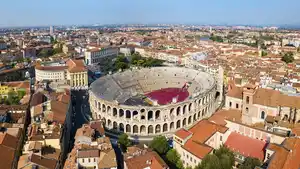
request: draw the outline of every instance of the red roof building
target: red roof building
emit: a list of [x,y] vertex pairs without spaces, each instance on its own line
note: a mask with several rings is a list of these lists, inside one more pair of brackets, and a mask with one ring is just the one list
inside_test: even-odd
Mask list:
[[265,148],[267,144],[266,142],[256,139],[252,138],[233,132],[229,135],[229,136],[225,144],[230,150],[241,155],[245,157],[251,157],[259,159],[261,161],[265,160],[264,159]]

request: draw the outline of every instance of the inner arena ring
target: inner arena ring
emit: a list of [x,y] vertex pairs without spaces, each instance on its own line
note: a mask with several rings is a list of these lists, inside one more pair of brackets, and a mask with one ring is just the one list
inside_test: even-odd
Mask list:
[[[138,137],[139,140],[148,140],[157,135],[164,135],[169,137],[177,130],[183,127],[188,128],[198,121],[211,116],[218,106],[217,96],[218,98],[217,82],[214,76],[208,73],[202,71],[189,68],[179,67],[156,67],[152,68],[145,68],[128,70],[99,78],[91,84],[89,92],[89,99],[92,115],[94,119],[103,121],[108,132],[117,134],[123,132],[134,138]],[[187,97],[181,97],[181,94],[175,95],[170,101],[169,95],[172,97],[171,93],[165,93],[161,95],[163,100],[151,98],[152,91],[158,92],[164,89],[170,89],[185,90],[189,93]],[[165,104],[158,104],[163,102]]]

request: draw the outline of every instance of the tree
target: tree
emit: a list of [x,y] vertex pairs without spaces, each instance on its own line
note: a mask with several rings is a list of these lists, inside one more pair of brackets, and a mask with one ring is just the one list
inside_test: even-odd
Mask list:
[[52,55],[53,54],[53,50],[51,49],[43,49],[38,53],[38,57],[47,57]]
[[167,152],[170,148],[167,140],[166,137],[159,135],[161,136],[159,136],[153,137],[155,138],[151,141],[150,145],[150,149],[151,148],[159,154],[162,155],[167,153]]
[[234,164],[235,158],[233,152],[229,150],[226,146],[222,145],[219,149],[215,150],[214,153],[219,159],[225,159],[229,161],[230,166],[233,166]]
[[234,166],[234,161],[235,161],[233,152],[232,152],[226,147],[225,146],[221,146],[219,149],[215,150],[213,154],[209,154],[204,157],[202,161],[195,169],[232,169],[233,164]]
[[249,157],[245,158],[245,159],[242,165],[239,166],[239,169],[253,169],[257,166],[261,166],[261,163],[259,159],[250,157]]
[[267,56],[269,54],[265,51],[262,51],[262,56]]
[[183,164],[180,158],[180,156],[176,150],[174,149],[170,149],[167,153],[166,155],[167,161],[172,165],[169,167],[174,168],[183,169]]
[[218,157],[214,154],[209,154],[205,156],[200,164],[195,167],[195,169],[221,169],[223,168]]
[[291,52],[288,52],[284,54],[281,60],[288,64],[288,63],[292,63],[294,60],[294,56],[292,55],[295,55]]
[[122,134],[118,137],[118,143],[119,143],[121,148],[123,152],[126,152],[128,146],[129,147],[131,145],[131,141],[129,139],[127,134],[124,133]]

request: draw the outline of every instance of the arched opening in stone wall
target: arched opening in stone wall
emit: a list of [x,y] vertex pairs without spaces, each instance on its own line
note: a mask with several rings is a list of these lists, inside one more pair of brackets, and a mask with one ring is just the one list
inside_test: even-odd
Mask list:
[[111,107],[109,106],[107,106],[107,113],[110,114],[111,112]]
[[113,122],[113,129],[117,130],[118,124],[117,126],[117,122]]
[[188,109],[189,112],[191,112],[192,108],[192,103],[190,103]]
[[112,123],[111,120],[108,119],[107,121],[107,125],[110,129],[112,127]]
[[138,133],[138,127],[139,126],[135,125],[133,127],[133,132],[134,134]]
[[124,127],[123,123],[120,123],[119,126],[119,130],[122,132],[124,132]]
[[198,100],[198,104],[200,107],[201,103],[201,99]]
[[133,110],[132,115],[134,119],[138,117],[138,111],[134,111]]
[[174,122],[171,122],[170,125],[170,130],[173,130],[174,128]]
[[124,110],[123,109],[119,109],[119,117],[124,117]]
[[199,110],[198,115],[198,120],[201,116],[201,112]]
[[176,115],[179,116],[180,114],[180,107],[177,107],[176,111]]
[[163,126],[163,132],[167,132],[168,130],[168,124],[166,122]]
[[146,134],[146,128],[143,124],[140,128],[140,133],[142,134]]
[[141,109],[140,112],[143,113],[145,112],[145,109]]
[[194,121],[197,121],[197,114],[194,114]]
[[153,120],[153,111],[148,111],[148,120]]
[[125,112],[126,116],[127,119],[131,119],[131,114],[130,110],[126,110]]
[[202,98],[202,105],[206,104],[205,103],[205,98],[206,97]]
[[288,119],[288,115],[286,113],[283,118],[284,121],[287,121]]
[[116,117],[117,115],[117,109],[115,108],[113,108],[113,116]]
[[157,110],[155,113],[155,119],[158,120],[160,119],[160,110]]
[[176,125],[176,129],[180,128],[181,127],[180,124],[180,120],[178,120]]
[[131,132],[131,127],[128,123],[126,126],[126,132],[129,133]]
[[184,118],[182,123],[182,127],[185,127],[186,125],[186,118]]
[[187,113],[186,112],[186,107],[188,106],[184,105],[183,108],[183,114]]
[[154,126],[150,125],[148,127],[148,134],[153,134],[153,127]]
[[145,115],[141,115],[141,120],[145,120],[145,118],[146,120]]
[[171,118],[175,116],[174,113],[174,108],[171,108],[170,111],[170,116]]
[[189,116],[188,120],[188,124],[191,124],[192,122],[192,116]]
[[[98,102],[98,110],[101,111],[101,104],[102,103]],[[96,107],[97,107],[97,106],[96,105]]]
[[102,112],[106,112],[106,108],[105,104],[102,104]]
[[205,114],[204,109],[202,111],[202,118],[203,118]]
[[97,109],[97,102],[98,101],[94,100],[94,105]]
[[215,95],[215,100],[219,98],[217,97],[220,97],[220,92],[217,91]]
[[104,127],[108,127],[106,125],[106,120],[107,119],[103,118],[101,120],[103,124]]
[[161,128],[159,124],[157,125],[156,125],[155,129],[155,133],[160,133],[161,132]]

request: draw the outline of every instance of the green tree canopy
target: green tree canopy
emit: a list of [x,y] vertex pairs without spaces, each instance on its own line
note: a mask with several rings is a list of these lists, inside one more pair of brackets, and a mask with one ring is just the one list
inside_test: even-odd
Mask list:
[[294,54],[292,52],[288,52],[284,54],[281,60],[288,64],[288,63],[292,63],[294,60]]
[[150,149],[151,148],[155,151],[161,155],[166,154],[170,148],[166,138],[165,136],[160,136],[162,135],[158,136],[154,137],[155,138],[151,141],[150,145]]
[[234,161],[235,161],[233,152],[230,151],[227,147],[223,146],[222,145],[219,149],[215,150],[213,154],[209,154],[204,157],[202,161],[199,165],[194,168],[196,169],[232,169],[233,164],[234,166]]
[[259,159],[255,158],[248,157],[246,158],[245,159],[242,165],[239,166],[239,169],[253,169],[257,166],[261,166],[261,163]]
[[166,157],[171,166],[170,167],[172,168],[183,169],[183,164],[180,158],[180,156],[176,150],[175,149],[171,149],[167,152]]
[[124,152],[128,149],[126,148],[129,147],[131,145],[131,141],[129,139],[127,134],[124,133],[122,134],[118,137],[118,142],[120,145],[123,152]]

